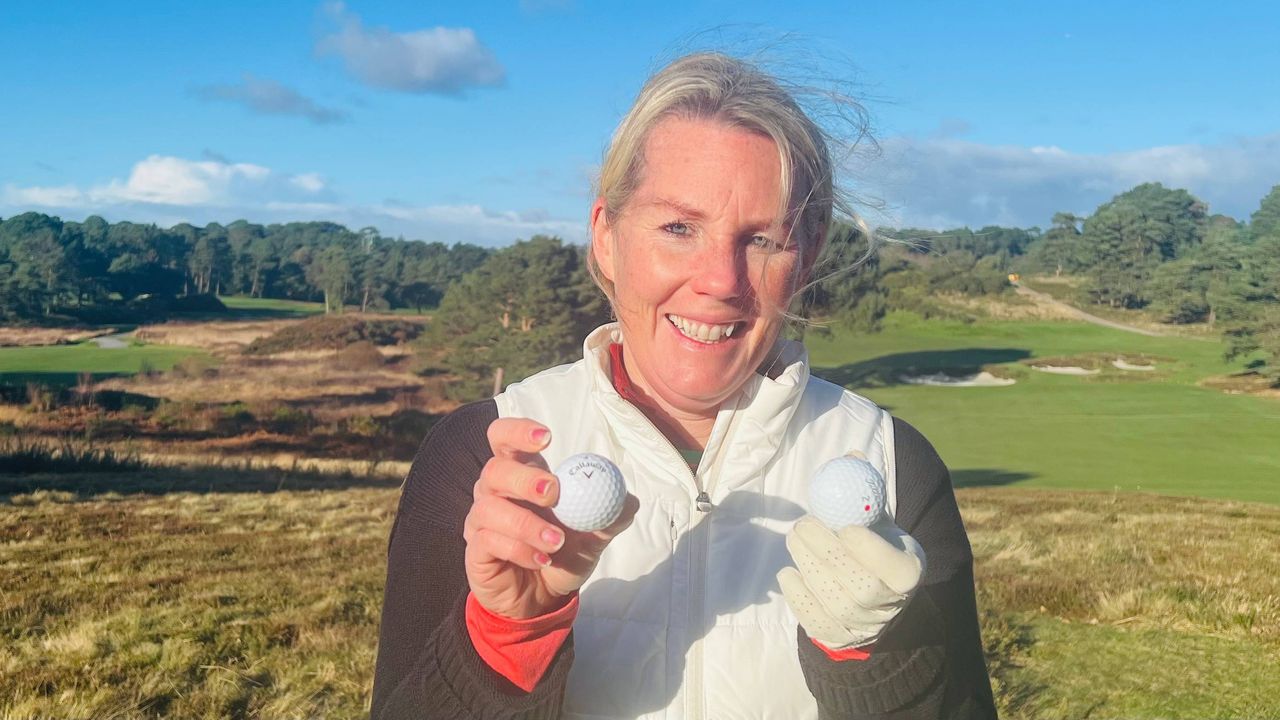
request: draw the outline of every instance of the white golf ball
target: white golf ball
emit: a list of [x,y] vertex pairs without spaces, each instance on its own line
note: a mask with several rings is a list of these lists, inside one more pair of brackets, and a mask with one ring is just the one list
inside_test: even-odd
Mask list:
[[879,471],[867,461],[849,456],[844,456],[829,461],[818,469],[810,483],[809,496],[811,513],[830,529],[836,531],[850,525],[871,526],[885,511],[885,482]]
[[555,474],[559,480],[560,492],[559,499],[552,511],[564,526],[574,530],[588,532],[603,529],[613,524],[621,513],[627,494],[624,480],[620,469],[607,458],[591,453],[579,453],[568,458],[556,468]]

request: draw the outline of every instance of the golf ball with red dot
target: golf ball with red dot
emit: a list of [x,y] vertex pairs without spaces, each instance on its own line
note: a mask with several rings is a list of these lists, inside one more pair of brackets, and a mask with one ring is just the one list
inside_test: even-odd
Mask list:
[[885,512],[885,481],[879,471],[867,461],[849,455],[828,461],[819,468],[812,479],[809,488],[810,512],[831,530],[837,531],[849,525],[870,526]]
[[624,480],[620,469],[607,458],[593,453],[578,453],[564,460],[555,470],[560,486],[559,499],[553,510],[556,517],[566,527],[578,531],[591,532],[603,529],[613,524],[621,513],[627,494]]

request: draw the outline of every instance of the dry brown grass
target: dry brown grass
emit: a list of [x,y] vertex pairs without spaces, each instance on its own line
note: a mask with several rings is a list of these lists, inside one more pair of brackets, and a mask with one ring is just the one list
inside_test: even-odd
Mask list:
[[1270,380],[1257,373],[1250,372],[1224,376],[1216,376],[1203,379],[1198,384],[1202,386],[1222,391],[1228,394],[1246,394],[1269,398],[1280,399],[1280,387],[1273,387]]
[[940,293],[934,297],[946,305],[983,317],[1000,320],[1042,320],[1075,319],[1076,315],[1055,304],[1042,301],[1037,298],[1017,295],[1001,296],[971,296],[954,293]]
[[255,340],[272,334],[284,327],[301,321],[294,319],[200,322],[174,321],[159,324],[142,326],[135,331],[134,335],[137,339],[150,343],[166,345],[176,345],[201,348],[220,355],[236,352]]
[[1280,645],[1280,506],[1147,495],[1045,490],[1014,492],[999,489],[973,488],[957,491],[977,561],[979,589],[987,602],[1006,610],[1042,613],[1068,621],[1157,628],[1263,641]]
[[[182,717],[186,718],[367,717],[388,538],[398,492],[393,486],[369,487],[351,479],[320,489],[276,491],[275,475],[245,469],[242,480],[211,470],[206,486],[196,470],[172,492],[170,471],[154,469],[128,475],[94,474],[24,479],[27,488],[7,497],[0,529],[0,718]],[[970,487],[957,493],[973,545],[984,638],[1004,718],[1123,718],[1275,717],[1280,709],[1273,663],[1280,655],[1280,507],[1144,495]]]
[[215,373],[205,377],[179,377],[172,374],[109,379],[98,384],[98,389],[119,390],[175,401],[206,402],[214,398],[221,402],[283,402],[309,411],[320,420],[329,421],[360,415],[385,416],[403,409],[413,409],[432,414],[444,413],[457,407],[457,403],[444,398],[442,378],[425,378],[406,370],[409,350],[395,347],[378,350],[388,361],[384,367],[370,370],[349,370],[339,367],[333,351],[299,352],[267,357],[249,357],[233,354],[226,357]]
[[20,347],[43,346],[76,343],[91,338],[114,333],[115,329],[109,328],[90,329],[76,328],[0,327],[0,347]]

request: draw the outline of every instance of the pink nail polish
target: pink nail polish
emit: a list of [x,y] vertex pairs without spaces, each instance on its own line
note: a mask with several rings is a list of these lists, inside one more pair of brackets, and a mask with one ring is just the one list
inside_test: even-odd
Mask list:
[[546,553],[536,552],[533,557],[537,564],[543,567],[549,567],[551,564],[551,559]]
[[538,495],[543,496],[547,495],[550,485],[550,480],[544,478],[535,484],[535,491]]
[[542,540],[547,544],[557,548],[560,546],[563,541],[563,535],[558,531],[551,528],[547,528],[542,531],[541,536]]
[[549,437],[550,434],[548,429],[540,428],[532,431],[531,436],[534,442],[540,445],[544,445]]

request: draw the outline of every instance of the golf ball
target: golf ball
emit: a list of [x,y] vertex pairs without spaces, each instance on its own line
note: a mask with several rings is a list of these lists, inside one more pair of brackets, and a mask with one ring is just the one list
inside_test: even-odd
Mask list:
[[809,489],[810,512],[830,529],[836,531],[850,525],[869,526],[875,522],[885,510],[885,482],[879,471],[867,461],[850,456],[844,456],[826,462],[817,471],[811,481]]
[[559,480],[560,490],[559,499],[553,510],[558,520],[566,527],[574,530],[588,532],[603,529],[614,523],[621,513],[627,493],[622,473],[616,465],[605,457],[591,453],[579,453],[568,458],[556,468],[555,474]]

